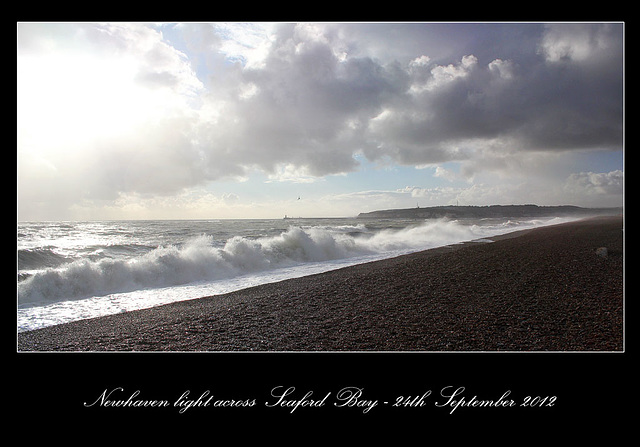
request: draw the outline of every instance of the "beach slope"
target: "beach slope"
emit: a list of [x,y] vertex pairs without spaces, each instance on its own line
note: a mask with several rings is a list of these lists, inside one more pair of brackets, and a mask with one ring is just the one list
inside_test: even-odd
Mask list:
[[623,222],[621,216],[594,218],[496,237],[493,243],[470,243],[436,249],[345,268],[325,273],[254,287],[223,295],[198,299],[18,333],[17,351],[420,351],[623,351]]

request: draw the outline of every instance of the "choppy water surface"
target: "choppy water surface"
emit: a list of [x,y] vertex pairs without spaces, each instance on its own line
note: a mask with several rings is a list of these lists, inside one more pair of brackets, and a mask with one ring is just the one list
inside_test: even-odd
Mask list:
[[327,271],[345,266],[451,244],[488,237],[507,232],[571,220],[555,218],[530,220],[499,219],[459,220],[348,219],[327,219],[172,221],[34,222],[18,223],[17,282],[18,330],[23,331],[70,321],[154,306],[171,302],[224,293],[260,284]]

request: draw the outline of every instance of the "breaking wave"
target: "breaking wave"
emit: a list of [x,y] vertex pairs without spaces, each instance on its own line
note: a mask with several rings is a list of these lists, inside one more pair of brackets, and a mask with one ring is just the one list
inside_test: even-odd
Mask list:
[[44,303],[153,288],[176,286],[201,281],[216,281],[253,273],[294,266],[312,262],[321,262],[374,255],[395,255],[490,236],[485,228],[472,225],[462,225],[454,221],[437,220],[425,222],[421,225],[401,229],[370,231],[363,225],[336,227],[307,227],[293,226],[278,235],[258,238],[232,237],[220,248],[211,236],[203,235],[192,238],[180,245],[159,246],[143,254],[95,259],[88,258],[71,261],[47,249],[20,253],[19,262],[32,263],[31,267],[43,268],[17,284],[20,307]]

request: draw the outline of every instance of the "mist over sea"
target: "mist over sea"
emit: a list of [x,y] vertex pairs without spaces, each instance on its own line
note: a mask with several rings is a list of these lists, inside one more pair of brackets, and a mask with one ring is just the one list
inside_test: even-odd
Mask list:
[[17,296],[18,332],[76,320],[101,316],[185,300],[225,293],[261,284],[323,272],[347,266],[432,248],[474,240],[489,242],[485,238],[513,231],[569,221],[578,217],[547,217],[543,218],[433,219],[368,219],[346,218],[332,219],[186,220],[61,222],[22,222],[18,223],[17,254]]

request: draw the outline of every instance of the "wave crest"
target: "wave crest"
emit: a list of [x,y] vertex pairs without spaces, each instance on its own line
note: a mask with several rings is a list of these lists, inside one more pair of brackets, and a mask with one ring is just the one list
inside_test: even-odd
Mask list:
[[484,236],[470,226],[462,225],[453,221],[437,220],[398,230],[368,231],[361,225],[349,228],[307,227],[292,227],[278,235],[253,239],[237,236],[228,240],[223,247],[216,246],[212,237],[204,235],[193,238],[181,245],[160,246],[144,254],[126,259],[78,260],[36,273],[18,284],[19,303],[26,306],[38,303],[82,298],[143,289],[182,285],[199,281],[214,281],[266,270],[292,266],[310,262],[321,262],[376,254],[405,252],[445,245]]

